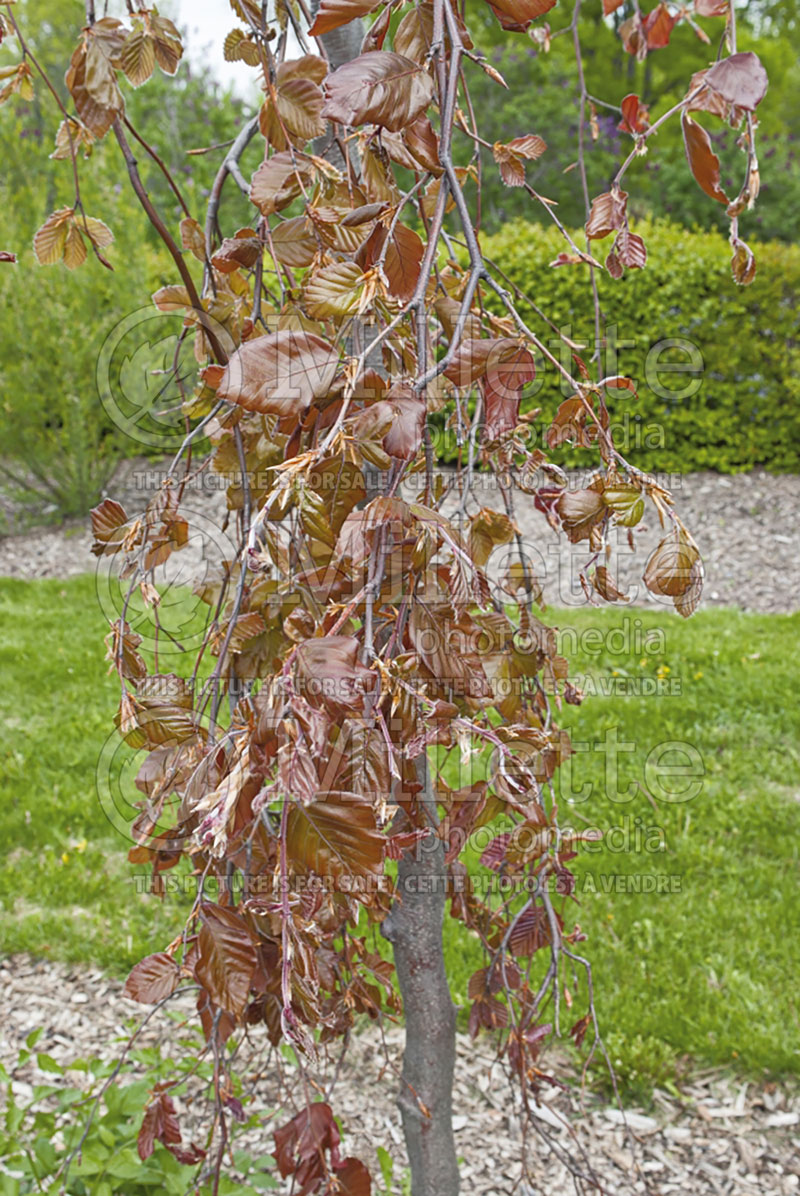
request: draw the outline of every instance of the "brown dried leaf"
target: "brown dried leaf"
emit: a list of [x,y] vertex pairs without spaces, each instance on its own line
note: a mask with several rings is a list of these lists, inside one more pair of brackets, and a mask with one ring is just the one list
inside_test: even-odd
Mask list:
[[754,279],[756,272],[756,260],[752,251],[747,243],[737,238],[733,243],[734,249],[731,264],[732,274],[735,282],[739,285],[749,285]]

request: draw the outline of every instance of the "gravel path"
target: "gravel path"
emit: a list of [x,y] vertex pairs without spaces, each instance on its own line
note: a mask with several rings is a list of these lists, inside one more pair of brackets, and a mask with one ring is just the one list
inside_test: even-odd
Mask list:
[[[708,473],[669,476],[659,480],[673,491],[677,509],[700,546],[707,572],[702,604],[736,606],[744,610],[783,612],[800,610],[800,475],[772,475],[758,471],[731,477]],[[33,530],[29,534],[0,537],[0,575],[25,578],[65,577],[93,570],[96,563],[89,552],[88,520],[57,528]],[[546,601],[559,607],[586,603],[577,576],[588,555],[585,545],[569,545],[549,527],[528,496],[516,495],[515,515],[533,570],[543,584]],[[232,541],[218,529],[224,506],[224,492],[215,486],[220,480],[210,473],[201,476],[196,486],[188,490],[183,504],[191,529],[190,546],[179,555],[180,576],[189,580],[205,560],[217,560],[230,554]],[[646,558],[663,534],[653,513],[648,512],[647,525],[636,530],[637,550],[634,558],[622,532],[612,544],[611,569],[622,589],[630,594],[634,604],[652,605],[655,601],[640,581]],[[132,514],[142,509],[159,481],[159,468],[145,461],[128,461],[122,465],[108,491]],[[502,507],[501,497],[488,478],[478,476],[475,497],[482,506]],[[571,481],[580,485],[578,474]]]
[[[587,1094],[585,1115],[581,1114],[577,1091],[561,1093],[537,1109],[538,1124],[561,1150],[581,1151],[603,1181],[607,1194],[640,1193],[656,1196],[792,1196],[800,1190],[800,1097],[795,1086],[740,1081],[718,1070],[706,1070],[683,1083],[680,1099],[657,1090],[650,1111],[627,1110],[629,1134],[621,1123],[623,1115],[597,1097]],[[121,997],[121,985],[93,970],[78,970],[18,955],[0,961],[0,1062],[13,1069],[25,1036],[40,1025],[44,1030],[35,1050],[50,1053],[64,1066],[82,1056],[117,1057],[131,1017],[141,1017],[142,1007]],[[472,1196],[560,1196],[574,1189],[566,1170],[537,1134],[532,1137],[528,1179],[520,1184],[520,1125],[514,1096],[492,1054],[491,1039],[482,1037],[475,1045],[462,1035],[458,1044],[455,1124],[463,1178],[462,1190]],[[402,1033],[393,1027],[387,1032],[388,1062],[374,1027],[354,1036],[331,1103],[344,1124],[346,1153],[358,1154],[377,1175],[375,1148],[381,1144],[393,1155],[398,1178],[407,1166],[394,1096],[394,1067],[399,1061]],[[264,1054],[264,1037],[256,1035],[253,1044],[242,1048],[238,1069],[263,1120],[257,1129],[246,1131],[236,1142],[260,1157],[272,1147],[271,1131],[291,1114],[270,1115],[277,1098],[277,1060]],[[158,1013],[142,1033],[140,1044],[160,1046],[174,1056],[175,1023]],[[35,1057],[12,1075],[18,1098],[31,1097],[33,1083],[53,1083],[53,1075],[38,1073]],[[177,1101],[186,1141],[198,1127],[196,1102]],[[82,1085],[82,1072],[69,1072],[63,1082]],[[177,999],[181,1010],[191,1011],[189,997]]]

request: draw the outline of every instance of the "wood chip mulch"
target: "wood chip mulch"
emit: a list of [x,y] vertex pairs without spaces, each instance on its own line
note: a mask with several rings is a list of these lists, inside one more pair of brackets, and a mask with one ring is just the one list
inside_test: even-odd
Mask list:
[[[558,1196],[574,1190],[570,1174],[558,1156],[568,1154],[585,1170],[593,1169],[607,1194],[640,1193],[655,1196],[789,1196],[800,1191],[800,1094],[796,1083],[754,1081],[715,1069],[695,1072],[682,1084],[679,1098],[657,1089],[650,1109],[624,1111],[587,1091],[582,1112],[577,1076],[570,1090],[545,1099],[535,1115],[540,1133],[529,1133],[528,1164],[524,1175],[520,1159],[521,1125],[517,1098],[493,1056],[489,1037],[475,1043],[460,1035],[455,1090],[455,1135],[462,1162],[462,1192],[471,1196]],[[13,1068],[26,1035],[39,1026],[45,1028],[35,1050],[48,1052],[64,1066],[81,1057],[116,1058],[142,1008],[121,995],[121,984],[96,970],[79,970],[51,962],[19,956],[0,959],[0,1061]],[[403,1032],[392,1025],[381,1038],[374,1026],[354,1035],[337,1080],[331,1105],[345,1127],[345,1152],[360,1156],[377,1176],[375,1148],[382,1145],[395,1159],[395,1176],[400,1178],[406,1165],[399,1115],[394,1103]],[[279,1076],[278,1061],[260,1034],[241,1048],[236,1064],[259,1114],[258,1127],[243,1131],[236,1144],[262,1158],[272,1151],[272,1130],[287,1121],[292,1111],[274,1112],[279,1100],[298,1083],[297,1074]],[[158,1012],[137,1041],[176,1056],[176,1023]],[[13,1074],[13,1083],[20,1099],[32,1095],[32,1084],[53,1082],[53,1074],[38,1073],[34,1058]],[[176,1100],[185,1130],[200,1129],[200,1110],[195,1099]],[[320,1074],[320,1096],[325,1096],[325,1082],[336,1070],[336,1056]],[[191,1016],[191,998],[179,997],[177,1006]],[[69,1072],[68,1083],[81,1084],[83,1073]]]
[[[708,472],[658,478],[672,492],[677,511],[694,536],[704,559],[705,583],[701,606],[723,605],[770,613],[800,610],[800,475],[770,475],[761,470],[730,477]],[[0,536],[0,576],[27,578],[63,578],[101,568],[91,555],[88,519],[62,527],[32,529],[24,535]],[[553,531],[528,495],[516,494],[514,514],[534,572],[539,576],[547,603],[558,607],[585,604],[578,576],[589,555],[586,544],[571,545]],[[216,530],[224,512],[224,491],[216,485],[221,479],[206,470],[186,491],[182,509],[190,524],[190,543],[172,562],[184,584],[189,583],[206,562],[229,556],[233,545],[228,536]],[[612,531],[611,572],[622,589],[632,596],[632,604],[653,607],[656,601],[641,583],[646,558],[665,533],[649,505],[644,523],[636,531],[636,553],[631,553],[624,528]],[[148,461],[124,461],[108,488],[108,494],[122,502],[130,516],[142,510],[158,485],[162,468]],[[482,505],[503,510],[502,497],[488,474],[476,476],[471,511]],[[571,487],[585,486],[588,474],[570,474]],[[409,487],[407,498],[419,499],[419,488]],[[451,515],[453,503],[447,504],[444,512]]]

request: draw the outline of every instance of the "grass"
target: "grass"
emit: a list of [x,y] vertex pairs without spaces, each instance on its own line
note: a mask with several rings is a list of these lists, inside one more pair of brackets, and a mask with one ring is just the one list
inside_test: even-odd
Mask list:
[[[798,986],[800,811],[800,709],[795,696],[795,662],[800,646],[800,616],[749,615],[722,609],[703,611],[688,622],[657,612],[582,609],[547,613],[547,620],[561,627],[564,650],[590,696],[581,708],[566,706],[560,717],[580,748],[559,781],[561,821],[601,829],[605,838],[575,860],[577,904],[569,903],[566,918],[579,921],[588,938],[601,1021],[627,1085],[668,1078],[679,1055],[770,1073],[800,1072]],[[127,859],[125,785],[96,793],[95,778],[126,771],[111,722],[119,695],[114,679],[106,676],[102,638],[106,626],[92,577],[59,582],[0,581],[2,766],[0,778],[0,839],[5,857],[0,882],[0,951],[24,950],[72,962],[90,960],[120,975],[146,951],[167,943],[181,921],[173,897],[153,899]],[[465,1003],[468,977],[482,959],[449,918],[444,930],[455,999]],[[606,765],[615,736],[620,746],[616,781]],[[665,775],[664,766],[678,763],[701,775]],[[693,784],[696,793],[673,792]]]

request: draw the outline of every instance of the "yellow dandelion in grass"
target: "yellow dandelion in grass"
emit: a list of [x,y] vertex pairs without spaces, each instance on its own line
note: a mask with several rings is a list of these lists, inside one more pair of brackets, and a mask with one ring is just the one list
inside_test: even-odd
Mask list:
[[704,675],[702,671],[698,670],[694,675],[694,680],[697,681],[703,678],[703,674]]
[[65,851],[61,856],[61,860],[63,864],[67,864],[70,858],[69,853]]

